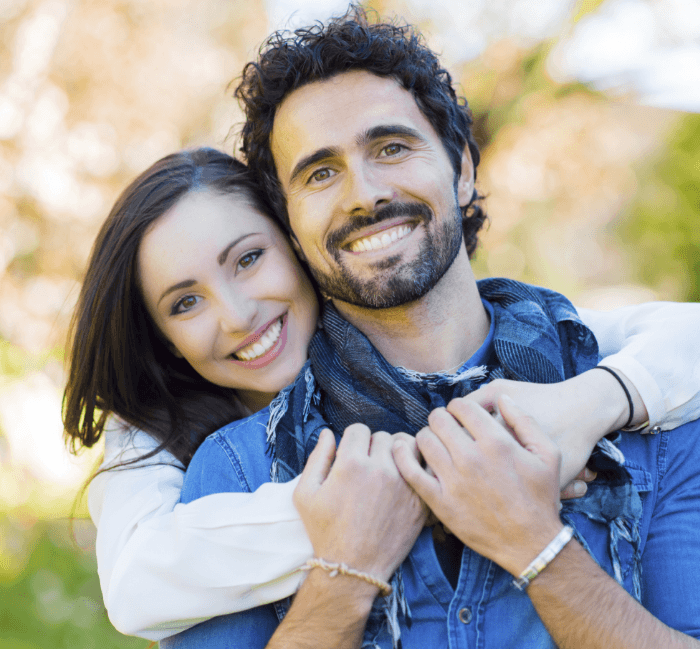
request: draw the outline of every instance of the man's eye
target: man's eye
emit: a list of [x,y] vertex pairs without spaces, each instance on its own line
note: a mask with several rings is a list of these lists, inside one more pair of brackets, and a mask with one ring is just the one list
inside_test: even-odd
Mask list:
[[261,250],[256,250],[245,253],[239,260],[237,265],[239,269],[246,269],[253,265],[264,252]]
[[389,157],[397,155],[402,152],[405,148],[402,144],[393,143],[384,147],[380,152],[380,156],[385,157]]
[[171,312],[173,315],[184,312],[194,307],[198,302],[200,298],[196,296],[192,295],[188,295],[179,299],[172,307]]
[[333,174],[332,170],[328,168],[324,168],[316,171],[310,176],[310,182],[322,182],[330,178]]

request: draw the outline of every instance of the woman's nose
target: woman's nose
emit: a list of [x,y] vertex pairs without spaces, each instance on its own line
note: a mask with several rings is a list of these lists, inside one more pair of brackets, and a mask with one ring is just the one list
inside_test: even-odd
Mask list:
[[258,312],[258,308],[257,301],[241,297],[235,301],[229,301],[222,303],[220,307],[219,322],[221,330],[226,334],[239,333],[249,333],[255,325]]

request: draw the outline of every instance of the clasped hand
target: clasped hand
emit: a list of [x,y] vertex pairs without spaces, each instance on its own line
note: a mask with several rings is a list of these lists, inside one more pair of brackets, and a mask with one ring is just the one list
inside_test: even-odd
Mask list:
[[514,573],[519,573],[562,527],[558,517],[561,452],[535,421],[516,406],[508,396],[501,396],[496,402],[509,430],[477,403],[464,397],[430,413],[428,425],[414,437],[401,433],[374,432],[359,423],[347,428],[337,449],[332,431],[324,430],[295,491],[294,500],[309,535],[316,555],[387,580],[407,555],[426,522],[429,510],[469,547]]

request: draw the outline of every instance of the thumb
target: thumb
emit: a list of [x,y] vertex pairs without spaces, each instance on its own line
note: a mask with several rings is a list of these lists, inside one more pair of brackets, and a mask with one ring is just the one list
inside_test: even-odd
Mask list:
[[322,430],[315,448],[310,455],[297,486],[296,490],[299,491],[315,492],[326,479],[330,471],[336,452],[335,438],[331,430],[327,428]]
[[407,445],[408,449],[415,459],[420,462],[422,458],[420,451],[419,451],[415,437],[403,432],[399,432],[392,435],[392,441],[395,448],[401,441]]
[[509,396],[503,394],[498,400],[498,404],[501,415],[506,423],[512,430],[516,439],[524,448],[537,456],[550,456],[558,452],[556,445],[542,430],[534,418],[519,408]]

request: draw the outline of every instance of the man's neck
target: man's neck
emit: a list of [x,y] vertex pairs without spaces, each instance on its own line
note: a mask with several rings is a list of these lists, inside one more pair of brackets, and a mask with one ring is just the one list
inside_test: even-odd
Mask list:
[[398,307],[383,309],[369,309],[335,301],[335,305],[341,315],[364,334],[390,364],[425,373],[456,370],[475,353],[487,337],[490,324],[489,317],[481,301],[466,251],[462,251],[448,271],[433,289],[420,300]]

